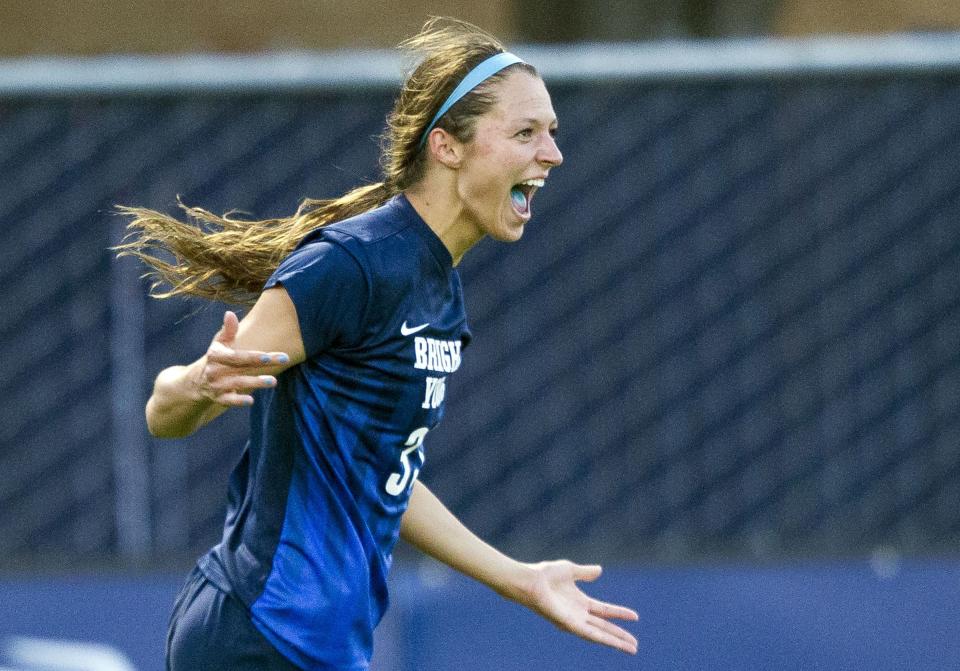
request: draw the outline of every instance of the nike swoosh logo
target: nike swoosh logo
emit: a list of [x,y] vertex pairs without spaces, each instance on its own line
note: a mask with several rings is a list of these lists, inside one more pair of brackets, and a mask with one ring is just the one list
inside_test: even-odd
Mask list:
[[404,321],[401,327],[401,332],[402,336],[408,336],[418,332],[428,327],[430,322],[414,327],[407,327],[406,321]]

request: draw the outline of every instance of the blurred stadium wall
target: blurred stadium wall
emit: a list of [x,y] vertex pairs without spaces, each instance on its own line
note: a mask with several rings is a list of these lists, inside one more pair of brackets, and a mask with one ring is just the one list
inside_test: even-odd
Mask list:
[[806,35],[822,33],[855,33],[870,34],[911,31],[916,32],[950,31],[960,28],[960,4],[938,0],[874,0],[868,3],[843,0],[781,0],[774,14],[775,31],[783,35]]
[[[655,569],[627,582],[640,600],[677,597],[674,623],[693,611],[711,623],[735,603],[755,621],[732,620],[733,626],[769,627],[750,650],[767,650],[783,627],[808,626],[805,651],[823,654],[822,637],[843,629],[842,620],[826,632],[816,607],[831,598],[855,608],[864,630],[894,632],[902,618],[938,618],[929,639],[906,634],[922,651],[957,644],[942,616],[957,587],[955,562],[960,532],[960,116],[960,38],[948,36],[518,50],[541,67],[553,93],[566,161],[536,198],[534,222],[518,245],[481,244],[461,266],[475,339],[448,390],[447,418],[428,443],[424,478],[479,534],[524,560],[561,555],[625,566],[714,562],[728,567],[713,578]],[[219,537],[226,477],[247,433],[244,412],[231,412],[189,440],[156,442],[147,437],[141,413],[153,376],[161,367],[200,355],[221,318],[221,306],[147,299],[135,260],[113,260],[108,250],[123,234],[111,207],[126,202],[174,211],[176,198],[220,212],[234,207],[259,218],[290,213],[302,198],[331,196],[376,175],[377,141],[400,68],[384,53],[336,57],[214,58],[183,61],[20,61],[0,66],[0,283],[0,547],[7,572],[104,564],[182,569]],[[742,576],[756,562],[834,561],[852,558],[827,580],[801,571]],[[418,604],[467,589],[443,576]],[[764,617],[800,600],[803,622]],[[738,638],[711,625],[709,642]],[[894,616],[872,628],[875,607]],[[406,626],[428,637],[430,628],[419,619]]]
[[445,0],[441,3],[413,0],[391,3],[389,20],[385,20],[382,3],[329,0],[308,3],[301,0],[275,0],[269,4],[252,0],[201,0],[193,3],[176,0],[57,0],[45,3],[6,0],[0,4],[0,54],[8,56],[32,54],[168,53],[191,52],[246,52],[279,49],[313,49],[389,47],[416,32],[429,14],[443,13],[477,23],[506,38],[511,37],[513,1],[476,3],[465,0]]
[[491,2],[405,0],[391,3],[389,20],[385,20],[383,4],[373,2],[276,0],[267,4],[253,0],[153,0],[55,0],[40,3],[23,0],[4,0],[0,5],[0,57],[31,55],[88,55],[113,53],[254,52],[284,49],[326,49],[391,46],[417,30],[428,14],[455,16],[471,21],[512,42],[595,42],[666,38],[853,33],[960,29],[960,4],[938,0],[880,0],[864,3],[835,0],[613,0],[601,3],[584,0],[495,0]]

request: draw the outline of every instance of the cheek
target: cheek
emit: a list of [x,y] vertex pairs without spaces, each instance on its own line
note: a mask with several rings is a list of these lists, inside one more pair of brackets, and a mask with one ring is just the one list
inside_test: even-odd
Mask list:
[[504,186],[509,179],[511,160],[501,152],[489,150],[482,152],[478,151],[470,165],[468,182],[470,191],[476,194],[501,194],[504,190]]
[[488,203],[493,200],[502,201],[509,201],[509,191],[518,173],[524,168],[526,158],[517,149],[508,143],[475,141],[468,157],[467,169],[463,185],[468,199],[484,200]]

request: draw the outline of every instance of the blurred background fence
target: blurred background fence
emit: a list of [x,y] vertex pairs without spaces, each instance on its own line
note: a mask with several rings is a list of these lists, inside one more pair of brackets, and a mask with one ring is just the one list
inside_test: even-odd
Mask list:
[[[480,534],[521,557],[563,553],[612,561],[865,554],[882,547],[908,553],[955,552],[960,528],[960,226],[960,85],[957,65],[789,68],[777,73],[716,67],[724,52],[701,53],[684,50],[691,72],[566,76],[540,53],[561,123],[560,144],[567,160],[536,199],[534,222],[518,245],[483,243],[460,266],[476,340],[451,384],[447,420],[431,437],[424,479]],[[377,176],[377,137],[392,99],[392,78],[349,85],[195,90],[27,91],[10,88],[0,99],[0,211],[5,240],[0,255],[0,353],[0,547],[5,561],[192,558],[218,539],[226,476],[245,439],[246,413],[236,410],[187,441],[152,441],[145,434],[141,410],[157,370],[200,355],[221,318],[221,306],[147,299],[136,261],[111,258],[124,222],[111,213],[117,203],[175,210],[175,198],[216,211],[237,209],[259,218],[291,213],[302,198],[330,196]]]

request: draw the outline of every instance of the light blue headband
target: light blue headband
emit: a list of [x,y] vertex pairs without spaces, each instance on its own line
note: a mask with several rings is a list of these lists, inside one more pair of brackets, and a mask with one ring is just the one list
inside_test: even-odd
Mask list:
[[510,65],[523,62],[520,58],[510,52],[502,52],[486,59],[473,68],[447,98],[423,133],[419,146],[422,149],[430,132],[441,117],[457,102],[481,83]]

